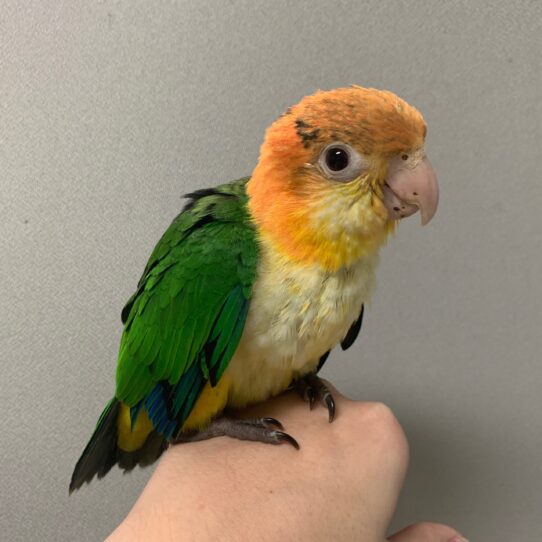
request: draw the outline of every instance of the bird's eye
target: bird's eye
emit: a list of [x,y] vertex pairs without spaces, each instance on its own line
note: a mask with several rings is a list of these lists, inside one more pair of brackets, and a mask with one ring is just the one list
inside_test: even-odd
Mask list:
[[409,158],[408,154],[403,154],[401,157],[403,161],[409,160],[407,159]]
[[354,179],[359,176],[363,169],[363,160],[357,151],[350,146],[342,143],[334,143],[324,148],[319,159],[319,166],[326,176],[331,179],[344,182]]
[[335,172],[344,170],[348,166],[349,162],[349,156],[348,152],[344,149],[340,147],[333,147],[328,149],[326,153],[325,159],[328,169]]

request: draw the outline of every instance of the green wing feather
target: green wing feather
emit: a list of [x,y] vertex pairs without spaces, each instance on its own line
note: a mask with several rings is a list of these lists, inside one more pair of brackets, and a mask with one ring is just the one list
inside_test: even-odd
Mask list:
[[[166,447],[165,440],[173,437],[189,415],[206,382],[217,383],[237,348],[246,320],[258,259],[257,235],[247,211],[246,178],[213,189],[201,190],[188,195],[190,202],[168,228],[152,253],[134,294],[123,309],[121,317],[125,326],[121,340],[117,373],[116,397],[111,400],[104,411],[89,442],[75,466],[70,485],[70,493],[97,475],[101,479],[117,462],[124,470],[131,470],[137,464],[144,466],[156,460]],[[120,401],[129,406],[133,425],[140,411],[144,408],[154,427],[140,449],[128,451],[117,446]]]
[[246,209],[247,198],[245,188],[247,178],[212,189],[199,191],[188,195],[191,200],[185,209],[173,222],[154,249],[135,293],[121,312],[125,327],[120,346],[117,374],[116,397],[138,412],[143,402],[155,427],[166,436],[170,436],[183,424],[206,381],[216,384],[225,370],[239,343],[246,318],[258,259],[256,233]]

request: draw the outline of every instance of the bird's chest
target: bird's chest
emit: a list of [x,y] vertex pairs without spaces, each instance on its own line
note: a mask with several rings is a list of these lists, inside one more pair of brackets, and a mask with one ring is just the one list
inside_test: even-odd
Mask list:
[[292,378],[314,370],[321,356],[340,342],[359,315],[361,306],[368,298],[374,286],[374,273],[378,260],[377,254],[364,258],[351,267],[334,272],[327,272],[319,266],[301,266],[264,253],[260,264],[257,281],[254,286],[250,308],[241,342],[228,371],[236,383],[235,388],[242,393],[243,383],[250,383],[251,394],[258,394],[257,401],[284,390]]
[[246,339],[252,348],[271,365],[287,365],[299,370],[308,362],[317,360],[321,355],[339,342],[359,315],[361,304],[366,300],[374,286],[374,269],[377,262],[374,256],[359,262],[353,267],[330,273],[317,266],[301,266],[285,264],[275,270],[270,262],[262,266],[255,286],[246,328]]

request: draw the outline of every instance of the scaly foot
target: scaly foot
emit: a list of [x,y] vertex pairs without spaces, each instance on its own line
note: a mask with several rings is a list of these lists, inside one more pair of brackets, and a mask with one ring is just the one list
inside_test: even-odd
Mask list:
[[227,436],[238,439],[256,441],[273,444],[289,443],[297,449],[299,449],[299,445],[293,437],[282,431],[283,427],[279,421],[273,418],[267,417],[252,419],[239,419],[222,417],[212,421],[204,430],[197,432],[183,433],[179,434],[175,440],[171,441],[171,444],[199,441],[221,436]]

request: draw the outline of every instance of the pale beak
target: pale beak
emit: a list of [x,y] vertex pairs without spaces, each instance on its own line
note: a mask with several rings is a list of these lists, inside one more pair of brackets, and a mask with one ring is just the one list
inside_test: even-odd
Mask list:
[[420,209],[422,226],[427,224],[435,214],[438,206],[438,186],[436,174],[427,157],[422,158],[414,167],[409,167],[408,163],[402,163],[401,158],[397,157],[390,162],[387,179],[383,190],[384,194],[384,203],[388,211],[390,220],[398,220],[412,215]]

